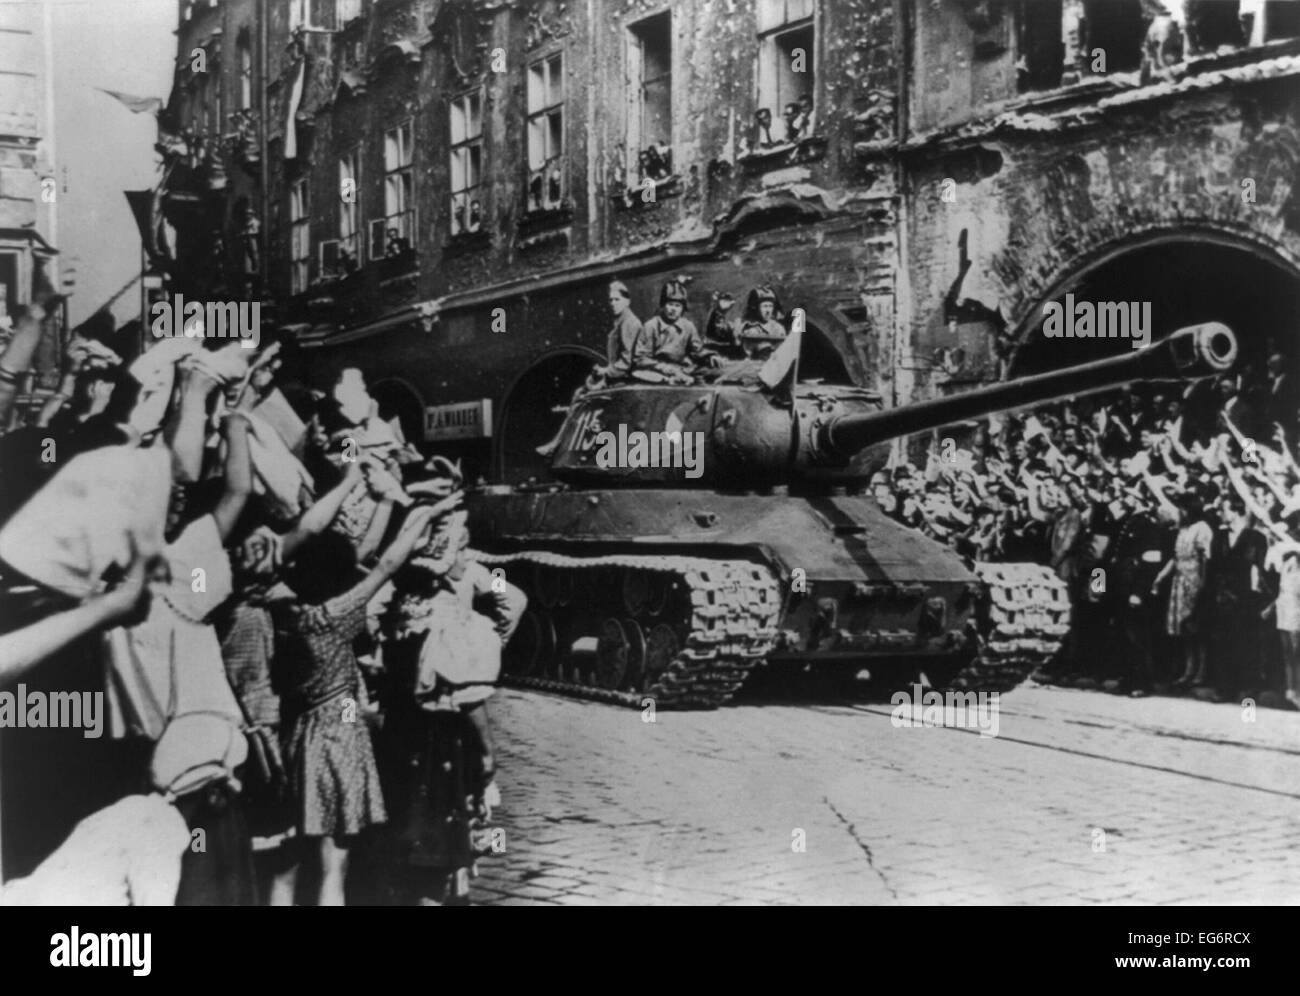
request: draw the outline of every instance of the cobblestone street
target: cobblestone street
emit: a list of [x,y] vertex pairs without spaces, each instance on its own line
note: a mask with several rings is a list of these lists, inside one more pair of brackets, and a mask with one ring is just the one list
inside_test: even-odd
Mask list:
[[1300,898],[1300,714],[1261,709],[1247,722],[1239,706],[1159,698],[1132,700],[1099,693],[1028,686],[1002,697],[999,736],[983,739],[970,729],[893,727],[888,704],[738,705],[710,713],[659,712],[651,724],[637,711],[507,688],[493,701],[504,803],[496,818],[506,831],[507,852],[482,861],[472,896],[479,904],[889,904],[1296,903]]

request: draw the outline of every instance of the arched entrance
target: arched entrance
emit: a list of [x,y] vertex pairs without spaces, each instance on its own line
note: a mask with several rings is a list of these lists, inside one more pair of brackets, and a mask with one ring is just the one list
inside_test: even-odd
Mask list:
[[407,382],[399,378],[386,378],[375,383],[369,391],[378,404],[380,416],[386,421],[397,419],[407,442],[423,448],[424,438],[424,404],[418,392]]
[[1049,339],[1042,335],[1043,307],[1049,300],[1063,303],[1068,292],[1078,301],[1150,303],[1152,335],[1156,340],[1179,328],[1208,321],[1222,321],[1236,332],[1240,351],[1238,369],[1260,371],[1270,351],[1282,352],[1293,370],[1300,361],[1300,271],[1278,255],[1254,243],[1239,241],[1215,233],[1187,232],[1161,234],[1138,244],[1106,252],[1057,284],[1041,302],[1024,317],[1010,367],[1011,377],[1077,364],[1130,349],[1130,342],[1116,339]]
[[853,380],[848,370],[841,352],[824,332],[810,321],[806,321],[804,338],[801,347],[798,374],[801,380],[818,380],[830,384],[852,384]]
[[505,393],[498,424],[493,461],[496,480],[508,483],[519,483],[531,477],[546,479],[549,475],[549,460],[536,452],[536,448],[550,440],[562,423],[563,415],[552,410],[568,404],[575,390],[584,383],[594,364],[602,362],[604,358],[593,350],[572,345],[543,355],[513,382]]

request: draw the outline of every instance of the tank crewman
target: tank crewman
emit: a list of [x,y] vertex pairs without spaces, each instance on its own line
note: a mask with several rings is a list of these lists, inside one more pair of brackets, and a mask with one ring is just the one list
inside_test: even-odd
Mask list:
[[695,325],[683,314],[687,301],[686,289],[680,281],[670,280],[661,289],[659,312],[645,322],[634,353],[634,368],[653,372],[670,377],[688,376],[687,362],[704,361],[704,343]]
[[609,377],[616,378],[626,377],[630,373],[636,348],[643,331],[643,324],[632,311],[630,305],[630,294],[627,287],[623,282],[615,280],[609,285],[609,303],[614,316],[613,323],[607,338],[607,353],[608,365],[606,372]]
[[704,336],[705,345],[719,355],[732,359],[738,359],[742,355],[738,336],[740,327],[739,320],[729,315],[734,303],[732,295],[726,292],[714,294],[714,305],[706,321]]
[[788,334],[786,329],[779,320],[782,314],[777,296],[770,286],[762,285],[750,292],[739,334],[740,343],[747,357],[751,359],[765,359]]

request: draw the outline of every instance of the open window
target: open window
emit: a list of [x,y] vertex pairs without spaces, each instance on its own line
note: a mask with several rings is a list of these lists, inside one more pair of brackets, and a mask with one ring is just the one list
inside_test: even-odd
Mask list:
[[339,203],[338,250],[335,268],[337,276],[350,273],[358,268],[360,261],[359,154],[354,150],[339,159]]
[[246,30],[241,32],[238,38],[236,47],[238,70],[238,109],[243,110],[250,110],[253,105],[253,77],[251,44],[248,32]]
[[670,10],[635,23],[629,30],[627,57],[628,79],[627,176],[643,182],[664,180],[673,175],[672,125],[672,16]]
[[290,246],[291,252],[290,283],[290,294],[298,294],[306,291],[310,277],[310,221],[308,213],[308,198],[307,177],[293,181],[289,191]]
[[391,257],[402,255],[413,248],[414,233],[413,146],[413,122],[409,120],[384,134],[384,162],[385,174],[384,197],[385,206],[384,231],[385,242],[383,256]]
[[526,190],[526,206],[529,211],[552,210],[561,207],[565,195],[564,144],[564,86],[562,53],[557,53],[528,66],[527,95],[527,150],[528,178]]
[[758,88],[756,118],[756,146],[761,147],[798,141],[816,133],[816,121],[813,100],[816,76],[816,41],[813,17],[813,0],[759,0],[757,7],[759,45]]
[[482,196],[482,89],[477,89],[451,101],[449,111],[450,135],[450,232],[452,236],[477,232],[481,230],[483,213]]

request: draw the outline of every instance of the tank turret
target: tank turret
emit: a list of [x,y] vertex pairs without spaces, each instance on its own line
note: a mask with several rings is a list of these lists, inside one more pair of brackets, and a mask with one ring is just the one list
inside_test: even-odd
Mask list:
[[590,392],[575,403],[561,432],[551,471],[562,481],[586,486],[757,489],[779,485],[849,484],[867,477],[883,462],[893,439],[985,414],[1120,386],[1137,380],[1187,380],[1221,373],[1235,362],[1236,344],[1232,330],[1216,322],[1174,331],[1168,338],[1122,355],[884,411],[876,393],[855,387],[782,382],[779,377],[722,377],[713,382],[678,386],[630,383]]

